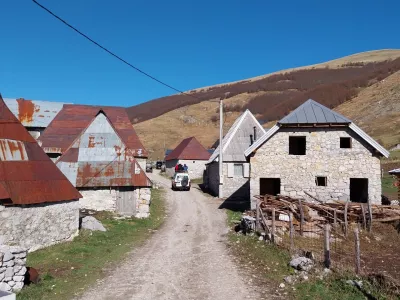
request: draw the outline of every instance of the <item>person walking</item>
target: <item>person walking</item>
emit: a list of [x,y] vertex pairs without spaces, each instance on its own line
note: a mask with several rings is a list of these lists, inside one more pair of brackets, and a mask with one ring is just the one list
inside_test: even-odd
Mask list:
[[188,166],[185,164],[184,163],[183,169],[186,173],[188,170]]

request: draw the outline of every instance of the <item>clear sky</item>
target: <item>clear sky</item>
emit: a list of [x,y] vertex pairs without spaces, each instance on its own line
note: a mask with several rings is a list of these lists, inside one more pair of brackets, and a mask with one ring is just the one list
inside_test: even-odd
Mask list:
[[[321,1],[294,0],[288,1],[256,0],[239,1],[235,0],[170,1],[108,0],[37,0],[42,4],[108,48],[143,70],[179,89],[185,90],[252,77],[283,69],[317,63],[363,51],[390,48],[400,48],[399,0],[351,0]],[[0,91],[3,97],[58,101],[89,104],[129,106],[174,93],[118,61],[77,34],[37,6],[30,0],[0,0],[1,21],[0,32],[1,41],[0,56]]]

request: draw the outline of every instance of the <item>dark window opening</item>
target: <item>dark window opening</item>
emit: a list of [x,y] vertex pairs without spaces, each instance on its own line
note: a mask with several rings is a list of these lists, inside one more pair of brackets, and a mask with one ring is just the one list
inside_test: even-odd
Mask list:
[[53,161],[55,161],[62,155],[59,153],[47,153],[48,157]]
[[260,195],[267,195],[265,194],[272,195],[276,195],[280,194],[281,184],[280,178],[260,178]]
[[292,155],[305,155],[306,153],[306,137],[298,137],[290,136],[289,139],[289,154]]
[[340,140],[340,148],[352,148],[351,138],[349,137],[341,137]]
[[367,203],[368,201],[368,179],[362,178],[350,178],[350,200],[353,202],[363,203]]
[[316,185],[319,186],[327,186],[327,177],[316,177]]

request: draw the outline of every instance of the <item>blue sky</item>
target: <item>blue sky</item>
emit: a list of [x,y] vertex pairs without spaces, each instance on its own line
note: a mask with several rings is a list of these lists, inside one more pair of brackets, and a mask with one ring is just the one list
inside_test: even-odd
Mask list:
[[[400,48],[398,13],[400,9],[400,0],[376,1],[371,0],[303,1],[279,1],[257,0],[250,1],[222,0],[185,1],[91,0],[38,0],[45,6],[108,48],[143,70],[179,89],[185,90],[252,77],[283,69],[317,63],[363,51],[388,48]],[[23,97],[29,99],[59,101],[88,104],[129,106],[174,93],[123,64],[90,43],[45,12],[29,0],[0,1],[2,25],[0,29],[1,44],[0,53],[0,91],[4,97]]]

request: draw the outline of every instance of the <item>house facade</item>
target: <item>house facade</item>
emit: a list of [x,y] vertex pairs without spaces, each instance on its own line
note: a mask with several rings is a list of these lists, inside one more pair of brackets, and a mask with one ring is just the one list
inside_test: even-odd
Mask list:
[[[63,154],[55,160],[57,166],[80,192],[82,196],[79,202],[81,208],[102,211],[112,211],[122,215],[144,218],[149,216],[150,210],[151,189],[152,183],[146,175],[138,160],[147,154],[133,129],[128,118],[124,118],[125,111],[119,108],[107,107],[102,108],[98,107],[73,105],[64,107],[60,114],[56,117],[43,134],[40,140],[45,151],[52,153],[58,150]],[[85,128],[83,125],[79,120],[85,120]],[[93,117],[86,123],[88,115]],[[60,122],[65,127],[57,127]]]
[[204,181],[207,189],[215,196],[222,196],[231,200],[240,199],[248,200],[250,195],[250,171],[249,164],[244,153],[258,138],[265,134],[265,130],[250,111],[246,110],[233,124],[223,139],[222,145],[223,147],[223,184],[220,186],[219,169],[219,158],[220,146],[218,146],[211,156],[207,163]]
[[81,196],[64,175],[58,169],[33,138],[8,108],[0,95],[0,225],[0,244],[9,245],[16,245],[32,251],[64,241],[69,240],[78,234],[79,224],[79,207],[78,200]]
[[211,154],[199,143],[195,137],[192,137],[185,139],[172,151],[165,157],[166,163],[166,172],[168,176],[173,176],[175,172],[175,166],[178,164],[187,165],[189,174],[192,179],[197,178],[202,178],[205,170],[205,165],[209,158]]
[[253,196],[266,194],[290,196],[296,198],[307,198],[306,192],[322,201],[340,200],[381,204],[381,178],[380,157],[389,155],[388,151],[381,146],[347,118],[310,99],[281,120],[250,147],[245,152],[251,165],[250,178],[251,207],[255,208],[256,200]]

